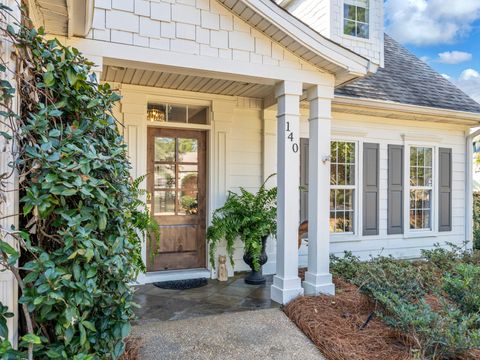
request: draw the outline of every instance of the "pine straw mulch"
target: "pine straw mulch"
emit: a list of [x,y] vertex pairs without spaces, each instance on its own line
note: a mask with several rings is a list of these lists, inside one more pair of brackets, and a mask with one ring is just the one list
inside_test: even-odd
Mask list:
[[375,310],[375,305],[367,296],[360,293],[357,287],[342,280],[335,278],[336,292],[335,297],[323,296],[313,296],[301,297],[288,304],[284,309],[286,314],[316,345],[328,360],[387,360],[409,360],[413,358],[406,338],[386,325],[379,319],[374,317],[365,325],[367,320]]
[[136,337],[131,337],[131,336],[126,338],[125,343],[125,351],[119,359],[120,360],[139,360],[139,353],[141,346],[142,342],[140,338]]

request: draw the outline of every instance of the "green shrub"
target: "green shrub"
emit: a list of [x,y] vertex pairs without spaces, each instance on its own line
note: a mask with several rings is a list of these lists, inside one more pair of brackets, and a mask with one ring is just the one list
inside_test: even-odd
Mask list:
[[[466,351],[480,346],[479,318],[477,314],[464,314],[459,307],[450,303],[439,294],[430,294],[431,286],[425,282],[425,276],[413,262],[401,261],[390,258],[376,258],[362,266],[353,281],[366,293],[380,305],[378,314],[387,324],[409,336],[424,359],[447,359],[461,354]],[[431,299],[437,299],[432,303],[427,303],[428,294]]]
[[475,250],[480,250],[480,192],[474,192],[473,197],[473,237],[474,243],[473,245]]
[[[12,124],[13,136],[18,146],[17,160],[15,166],[21,180],[21,231],[12,233],[22,247],[22,258],[0,238],[0,252],[7,261],[2,262],[13,272],[19,272],[14,265],[19,258],[21,269],[21,302],[28,327],[22,330],[24,343],[20,343],[20,352],[28,346],[29,358],[42,359],[117,359],[125,349],[123,339],[130,333],[130,322],[134,316],[133,290],[130,284],[143,268],[140,250],[144,232],[154,226],[141,200],[139,181],[131,182],[130,167],[124,142],[111,111],[119,96],[111,90],[108,84],[98,85],[90,63],[76,50],[62,46],[57,40],[46,40],[42,32],[22,27],[16,32],[9,26],[7,35],[16,48],[19,72],[21,107],[20,114],[12,113],[9,105],[12,94],[6,81],[1,82],[0,103]],[[10,141],[10,135],[0,133]],[[17,356],[23,359],[27,355],[23,353]]]
[[358,257],[354,256],[352,252],[346,250],[343,257],[338,257],[332,254],[330,256],[330,268],[333,275],[339,276],[348,281],[353,281],[356,277],[358,273],[360,267],[362,263]]
[[476,313],[480,313],[480,266],[476,266],[472,264],[458,264],[454,269],[453,273],[446,274],[443,279],[443,288],[449,298],[459,305],[464,312],[476,314]]

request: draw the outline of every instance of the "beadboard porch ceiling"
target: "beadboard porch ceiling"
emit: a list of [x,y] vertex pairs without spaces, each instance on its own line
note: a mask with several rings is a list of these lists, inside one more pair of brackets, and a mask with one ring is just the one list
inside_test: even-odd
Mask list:
[[145,86],[162,88],[176,90],[199,92],[212,94],[258,98],[264,98],[273,93],[274,87],[270,85],[239,81],[228,80],[216,78],[191,75],[176,73],[108,65],[104,65],[101,78],[101,81],[112,83],[118,83]]

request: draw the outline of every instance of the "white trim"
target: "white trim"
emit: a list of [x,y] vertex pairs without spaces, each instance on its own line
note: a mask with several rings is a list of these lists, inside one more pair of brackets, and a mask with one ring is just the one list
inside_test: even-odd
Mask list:
[[[404,197],[404,238],[430,237],[434,237],[438,236],[438,213],[437,209],[438,193],[438,159],[437,152],[439,147],[438,144],[404,141],[404,158],[405,156],[404,165],[404,190],[405,188]],[[431,206],[431,229],[410,229],[410,193],[411,189],[410,180],[410,149],[413,147],[427,147],[432,149],[432,187],[427,189],[431,190],[430,208]]]
[[[361,157],[363,157],[363,141],[356,138],[348,137],[340,137],[332,134],[331,142],[344,142],[353,143],[355,146],[355,185],[330,185],[329,191],[336,189],[354,189],[353,206],[353,222],[354,220],[353,232],[341,233],[330,232],[330,238],[331,242],[338,242],[347,241],[346,238],[350,241],[360,241],[362,237],[361,232],[362,215],[361,206],[363,206],[362,200],[362,196],[360,196],[360,190],[363,185],[362,179],[363,173],[362,169],[360,169]],[[330,220],[330,212],[328,216]]]
[[167,271],[149,272],[142,274],[140,274],[136,282],[132,285],[142,285],[155,282],[171,281],[182,280],[194,279],[199,278],[205,278],[209,279],[211,274],[208,269],[188,269],[184,270],[173,270]]
[[422,120],[424,116],[435,117],[439,119],[452,120],[450,121],[458,123],[461,119],[464,123],[467,122],[473,125],[480,125],[480,113],[467,112],[463,111],[445,109],[422,106],[406,104],[383,100],[379,100],[364,98],[357,98],[339,95],[336,95],[334,99],[334,105],[344,105],[351,106],[351,105],[373,109],[377,114],[377,116],[384,116],[379,112],[383,110],[399,112],[411,114],[414,120]]

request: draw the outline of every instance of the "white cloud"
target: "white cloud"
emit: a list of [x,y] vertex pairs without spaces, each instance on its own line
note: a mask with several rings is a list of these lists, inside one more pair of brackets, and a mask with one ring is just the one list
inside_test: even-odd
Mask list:
[[480,72],[474,69],[465,69],[460,75],[459,79],[454,79],[450,77],[448,79],[451,81],[466,93],[471,96],[474,100],[480,103]]
[[451,76],[450,76],[447,74],[441,74],[441,76],[448,80],[451,80]]
[[430,61],[430,57],[428,56],[424,56],[420,57],[420,60],[426,63],[428,63]]
[[472,60],[472,54],[470,53],[458,51],[448,51],[446,52],[440,53],[438,54],[439,58],[438,61],[442,63],[449,64],[457,64]]
[[480,0],[387,0],[385,4],[386,24],[387,32],[391,34],[394,38],[403,43],[409,43],[419,45],[425,45],[445,43],[451,43],[459,37],[468,34],[474,21],[480,19]]

